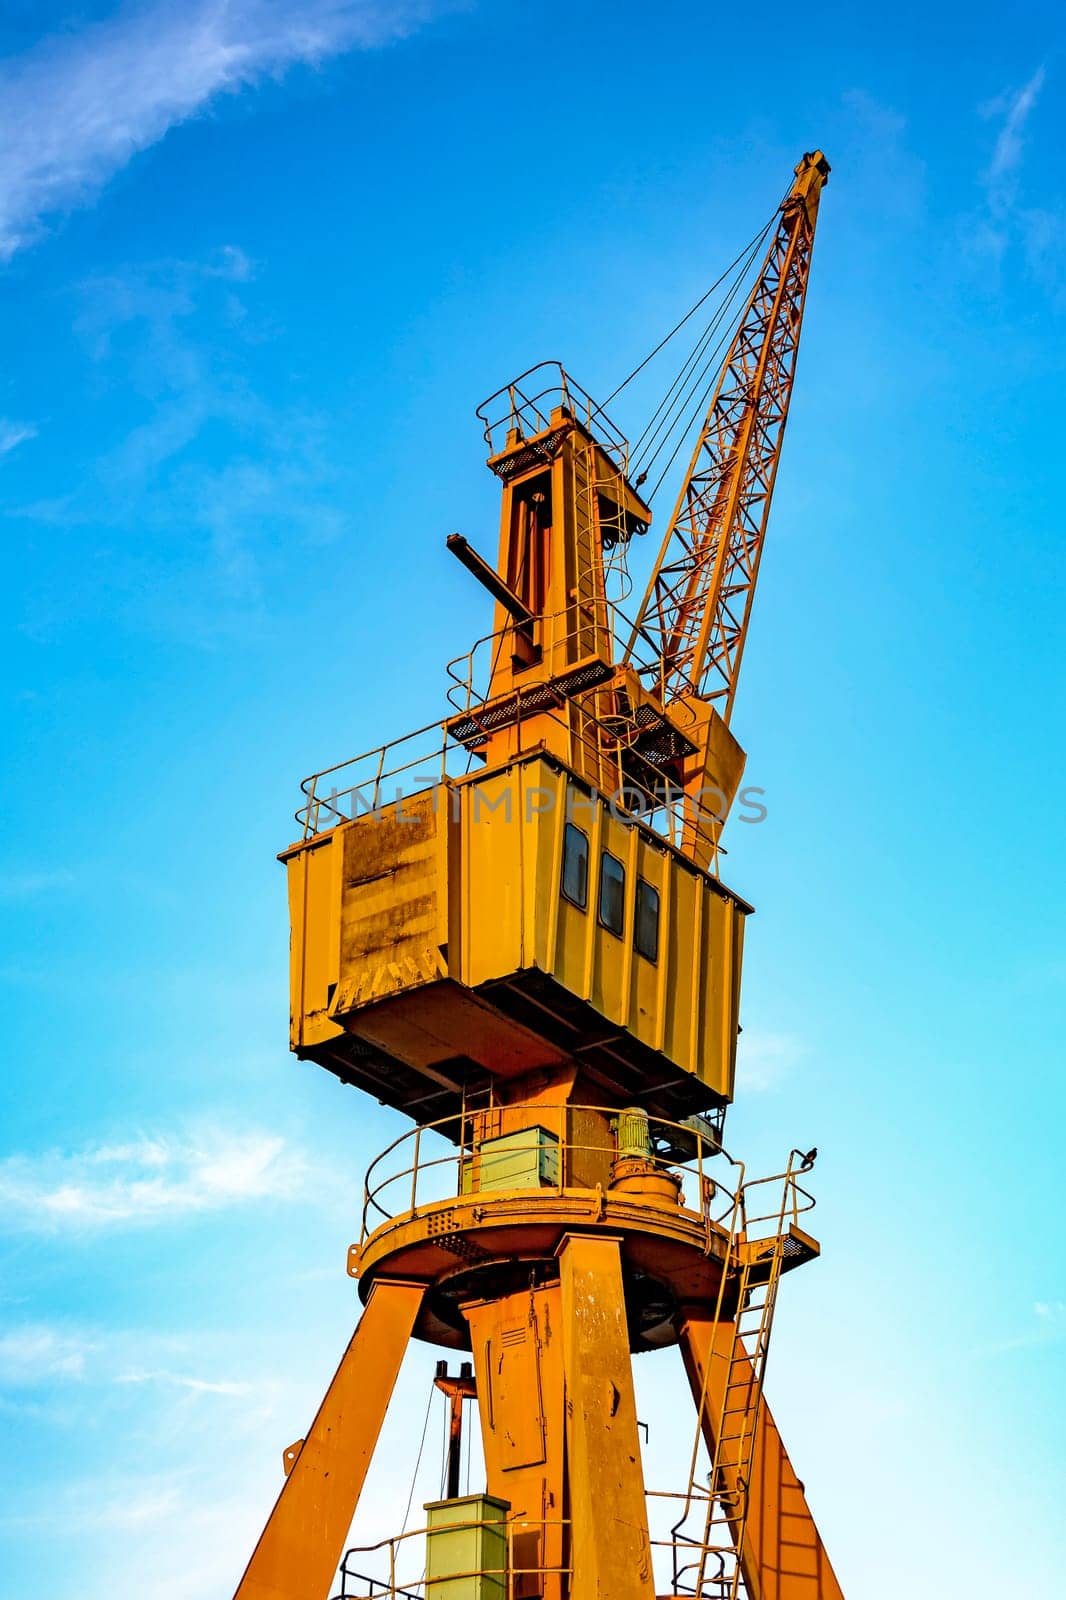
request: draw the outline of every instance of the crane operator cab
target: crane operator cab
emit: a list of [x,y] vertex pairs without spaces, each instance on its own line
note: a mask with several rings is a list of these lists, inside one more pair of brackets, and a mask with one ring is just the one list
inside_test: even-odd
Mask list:
[[499,558],[494,569],[457,534],[447,544],[494,599],[493,631],[450,668],[452,714],[446,721],[305,781],[304,837],[285,851],[291,918],[291,1047],[423,1124],[449,1118],[480,1099],[528,1097],[531,1079],[620,1106],[635,1096],[661,1118],[719,1117],[733,1092],[744,920],[752,908],[717,878],[718,837],[743,772],[744,754],[713,706],[692,693],[665,701],[659,660],[642,661],[640,636],[623,656],[616,641],[631,632],[618,603],[629,543],[647,530],[652,514],[628,478],[628,444],[601,410],[556,364],[544,364],[493,397],[479,411],[502,496]]

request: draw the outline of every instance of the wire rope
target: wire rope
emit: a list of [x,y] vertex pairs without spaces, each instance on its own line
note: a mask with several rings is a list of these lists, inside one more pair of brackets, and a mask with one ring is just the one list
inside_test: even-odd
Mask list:
[[405,1534],[414,1496],[416,1484],[425,1445],[435,1389],[431,1387],[421,1434],[419,1447],[401,1527],[400,1538]]
[[749,245],[745,247],[721,275],[695,303],[654,348],[617,386],[601,405],[596,406],[596,411],[602,411],[652,360],[722,284],[737,265],[762,240],[774,219],[766,225]]

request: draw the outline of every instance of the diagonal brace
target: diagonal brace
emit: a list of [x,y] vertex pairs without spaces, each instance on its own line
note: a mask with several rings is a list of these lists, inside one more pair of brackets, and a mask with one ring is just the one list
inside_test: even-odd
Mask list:
[[425,1292],[423,1284],[382,1281],[376,1285],[303,1444],[285,1453],[288,1474],[233,1600],[327,1600],[400,1367]]

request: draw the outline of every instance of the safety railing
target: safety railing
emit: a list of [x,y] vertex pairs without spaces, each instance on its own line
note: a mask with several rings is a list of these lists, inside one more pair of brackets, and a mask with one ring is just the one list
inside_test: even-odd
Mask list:
[[[800,1181],[815,1158],[793,1149],[781,1173],[748,1179],[744,1165],[724,1151],[713,1129],[693,1118],[687,1123],[649,1117],[642,1109],[568,1105],[536,1106],[537,1127],[514,1130],[509,1124],[517,1109],[490,1105],[407,1132],[378,1156],[365,1175],[362,1236],[458,1196],[507,1194],[504,1182],[484,1183],[485,1162],[505,1134],[505,1158],[512,1174],[523,1156],[539,1159],[550,1153],[539,1186],[541,1194],[575,1194],[583,1186],[571,1182],[590,1157],[606,1165],[597,1190],[609,1196],[612,1179],[668,1173],[682,1209],[703,1222],[709,1249],[714,1235],[726,1264],[709,1314],[722,1331],[716,1349],[720,1367],[716,1399],[704,1387],[697,1399],[696,1431],[685,1489],[645,1489],[649,1541],[658,1592],[704,1600],[741,1600],[745,1593],[740,1557],[761,1407],[762,1382],[778,1281],[787,1257],[791,1230],[816,1202]],[[484,1592],[509,1600],[536,1595],[562,1598],[570,1571],[568,1525],[518,1517],[508,1521],[460,1523],[457,1531],[494,1531],[497,1543],[506,1536],[506,1559],[466,1572],[432,1573],[410,1543],[435,1530],[420,1529],[346,1552],[339,1600],[436,1600],[453,1580],[481,1581]],[[571,1136],[576,1113],[585,1129],[610,1130],[607,1141]]]
[[[579,659],[574,645],[580,646],[582,655],[601,654],[606,664],[613,660],[616,641],[632,630],[632,625],[619,605],[613,601],[603,600],[565,608],[557,612],[540,614],[535,618],[536,641],[542,658],[550,662]],[[473,645],[447,663],[446,670],[450,685],[446,692],[448,700],[457,712],[467,713],[484,704],[489,696],[493,674],[504,654],[513,648],[514,624],[508,624],[477,639]]]
[[[332,1600],[434,1600],[434,1596],[456,1592],[448,1586],[464,1582],[473,1590],[478,1582],[501,1600],[521,1600],[527,1596],[565,1593],[572,1573],[569,1520],[552,1521],[520,1517],[512,1520],[478,1519],[449,1523],[446,1530],[423,1526],[346,1550]],[[736,1542],[729,1534],[702,1536],[671,1531],[667,1525],[677,1504],[711,1506],[718,1497],[694,1486],[687,1490],[645,1489],[650,1548],[656,1572],[656,1589],[706,1600],[736,1600],[742,1593]],[[485,1536],[504,1545],[500,1564],[430,1573],[425,1540],[437,1533],[474,1536],[470,1544],[476,1548]],[[560,1554],[558,1562],[529,1559],[549,1549]]]
[[732,1542],[710,1543],[698,1535],[688,1535],[677,1525],[676,1514],[679,1507],[686,1511],[698,1507],[710,1507],[714,1499],[708,1488],[693,1484],[686,1490],[645,1489],[649,1528],[649,1541],[656,1567],[662,1567],[662,1582],[657,1584],[657,1589],[668,1588],[671,1594],[697,1596],[702,1600],[729,1600],[731,1579],[735,1568],[735,1550]]
[[547,431],[551,425],[551,413],[561,407],[594,434],[598,441],[623,473],[629,474],[629,444],[624,434],[581,385],[572,378],[558,361],[548,360],[536,364],[490,396],[477,407],[476,414],[483,424],[484,438],[492,456],[506,448],[510,438],[522,440]]
[[[745,1592],[740,1554],[744,1538],[762,1406],[762,1388],[778,1286],[791,1249],[804,1247],[788,1233],[799,1217],[795,1205],[798,1175],[810,1169],[816,1152],[791,1151],[780,1189],[780,1179],[755,1179],[745,1184],[744,1214],[770,1202],[769,1196],[755,1199],[754,1191],[772,1184],[780,1197],[776,1222],[771,1211],[762,1213],[761,1233],[753,1238],[742,1229],[730,1241],[731,1274],[722,1273],[712,1316],[718,1330],[713,1361],[706,1364],[697,1406],[700,1418],[690,1459],[689,1480],[679,1515],[664,1543],[672,1549],[671,1593],[696,1595],[702,1600],[741,1600]],[[701,1443],[710,1454],[710,1470],[703,1485],[698,1481],[697,1466]],[[716,1393],[711,1388],[711,1365],[717,1369]],[[709,1423],[710,1439],[705,1436],[704,1419]]]
[[[579,717],[568,718],[519,691],[515,698],[515,720],[518,725],[532,715],[548,719],[560,729],[567,765],[604,800],[618,819],[641,826],[675,848],[697,839],[703,842],[710,872],[717,873],[719,855],[727,853],[718,841],[721,796],[709,789],[705,798],[683,792],[649,760],[642,761],[650,781],[642,781],[623,760],[641,730],[627,722],[601,719],[581,704]],[[323,831],[363,815],[402,817],[404,801],[423,791],[468,778],[476,758],[466,744],[453,737],[446,723],[435,723],[307,777],[300,786],[305,799],[294,815],[305,840]],[[445,804],[442,788],[434,803]]]
[[[456,1592],[448,1586],[465,1581],[472,1587],[479,1580],[502,1600],[562,1592],[562,1585],[551,1581],[571,1578],[570,1561],[532,1563],[529,1554],[550,1542],[561,1550],[569,1549],[569,1521],[544,1522],[524,1519],[502,1522],[482,1519],[448,1525],[447,1533],[504,1537],[506,1556],[499,1566],[482,1566],[435,1575],[428,1574],[425,1541],[435,1530],[423,1526],[367,1545],[348,1548],[339,1569],[340,1586],[332,1600],[435,1600],[433,1596]],[[672,1591],[712,1600],[730,1600],[736,1555],[730,1544],[708,1545],[697,1539],[656,1536],[654,1506],[693,1498],[678,1491],[646,1491],[650,1524],[650,1545],[656,1567],[663,1566],[663,1578],[669,1572]]]
[[[340,1570],[341,1589],[333,1600],[433,1600],[434,1595],[455,1594],[452,1585],[467,1581],[473,1590],[474,1580],[488,1580],[500,1600],[519,1600],[520,1596],[544,1593],[544,1579],[569,1577],[569,1565],[530,1562],[529,1556],[534,1547],[541,1549],[550,1544],[562,1550],[568,1542],[569,1521],[521,1518],[509,1521],[479,1519],[448,1524],[446,1528],[422,1527],[345,1551]],[[498,1566],[428,1574],[425,1540],[440,1534],[503,1537],[506,1559]]]
[[[479,1566],[432,1576],[427,1570],[425,1541],[435,1530],[423,1526],[367,1545],[350,1547],[343,1556],[333,1600],[434,1600],[434,1596],[456,1592],[448,1586],[467,1582],[472,1593],[477,1582],[503,1600],[520,1600],[531,1595],[566,1592],[560,1580],[569,1580],[573,1571],[569,1561],[531,1563],[528,1552],[541,1546],[550,1529],[557,1532],[551,1542],[563,1550],[569,1550],[569,1522],[500,1521],[480,1519],[448,1525],[447,1533],[503,1537],[506,1555],[498,1566]],[[733,1541],[707,1542],[697,1537],[672,1537],[657,1533],[654,1506],[713,1497],[650,1489],[645,1492],[649,1515],[649,1541],[654,1563],[673,1594],[697,1597],[701,1600],[732,1600],[744,1592],[738,1583],[737,1556]]]
[[469,774],[473,759],[469,749],[450,735],[445,722],[434,722],[389,742],[346,759],[303,779],[300,786],[305,800],[294,815],[305,840],[339,824],[370,813],[379,817],[391,809],[397,814],[402,813],[403,801],[422,791]]
[[[679,1183],[679,1205],[701,1221],[707,1232],[753,1241],[778,1237],[814,1206],[814,1199],[798,1180],[805,1168],[798,1152],[793,1152],[784,1171],[769,1177],[747,1179],[744,1164],[727,1154],[711,1129],[603,1106],[563,1105],[536,1106],[537,1129],[519,1129],[507,1144],[507,1160],[543,1155],[542,1129],[552,1138],[548,1148],[555,1174],[539,1181],[540,1193],[558,1195],[595,1186],[579,1182],[579,1174],[602,1165],[605,1189],[614,1161],[638,1153],[652,1170],[667,1173]],[[464,1112],[406,1131],[373,1160],[364,1181],[360,1244],[381,1226],[463,1195],[500,1192],[503,1184],[486,1184],[477,1158],[497,1128],[509,1126],[507,1107]],[[574,1114],[586,1111],[610,1119],[613,1145],[576,1138],[570,1132]],[[639,1153],[631,1144],[634,1126],[647,1130]]]

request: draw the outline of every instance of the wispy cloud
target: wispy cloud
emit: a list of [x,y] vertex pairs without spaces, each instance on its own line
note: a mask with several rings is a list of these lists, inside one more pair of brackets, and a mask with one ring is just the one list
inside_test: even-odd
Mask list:
[[1058,1345],[1066,1341],[1066,1303],[1059,1301],[1037,1301],[1031,1306],[1029,1325],[1015,1334],[998,1341],[990,1347],[991,1351],[998,1354],[1023,1349],[1030,1349]]
[[33,424],[16,422],[0,417],[0,456],[6,455],[19,445],[36,437],[38,432],[37,427]]
[[[77,1592],[88,1600],[141,1592],[148,1572],[154,1600],[206,1600],[231,1592],[257,1536],[272,1491],[276,1493],[276,1464],[236,1487],[209,1464],[222,1446],[206,1449],[198,1464],[181,1470],[105,1472],[93,1477],[47,1486],[18,1508],[0,1511],[0,1532],[61,1539],[65,1550],[73,1538],[81,1568]],[[246,1467],[245,1461],[224,1456],[231,1473]],[[176,1528],[181,1530],[180,1545],[174,1540]]]
[[120,1145],[91,1147],[76,1153],[51,1152],[37,1157],[14,1155],[0,1162],[0,1203],[3,1207],[1,1226],[10,1232],[54,1232],[61,1228],[101,1229],[124,1225],[157,1224],[192,1214],[214,1211],[255,1200],[290,1197],[299,1191],[304,1173],[303,1159],[279,1137],[253,1130],[237,1134],[209,1131],[191,1139],[143,1138]]
[[[250,354],[275,331],[248,304],[258,266],[233,242],[197,260],[148,261],[82,282],[75,329],[90,364],[90,381],[114,383],[139,420],[86,467],[73,462],[74,482],[57,479],[54,493],[12,510],[10,515],[59,531],[77,532],[71,559],[84,562],[81,529],[107,527],[111,539],[106,567],[83,568],[81,583],[41,589],[21,626],[30,637],[49,640],[71,617],[95,606],[139,632],[161,633],[209,650],[230,637],[266,637],[273,592],[269,579],[273,561],[298,538],[311,547],[336,539],[346,526],[346,467],[327,443],[334,421],[311,404],[266,398],[255,390]],[[215,447],[205,454],[197,444],[210,431]]]
[[[842,99],[847,121],[848,169],[851,180],[860,186],[869,183],[878,185],[880,212],[902,225],[916,221],[924,208],[926,191],[926,164],[913,150],[906,117],[894,107],[883,103],[860,87],[844,91]],[[884,172],[892,173],[891,183],[884,182]]]
[[235,1410],[232,1426],[258,1425],[259,1420],[272,1414],[280,1386],[275,1375],[257,1364],[253,1377],[245,1351],[236,1352],[233,1328],[178,1330],[124,1327],[31,1319],[0,1324],[0,1405],[11,1414],[38,1413],[43,1406],[55,1418],[74,1426],[89,1408],[99,1415],[104,1407],[120,1407],[131,1426],[148,1417],[164,1417],[175,1435],[204,1425],[204,1411],[210,1411],[216,1401],[255,1399],[256,1404]]
[[5,260],[40,234],[45,218],[91,200],[113,174],[177,125],[195,116],[222,94],[233,93],[300,64],[314,65],[348,50],[378,46],[404,35],[442,5],[431,0],[185,0],[179,4],[158,0],[148,4],[126,4],[111,18],[45,40],[0,65],[0,257]]
[[0,1387],[13,1387],[63,1379],[79,1379],[84,1375],[86,1358],[93,1347],[92,1342],[84,1337],[45,1325],[33,1324],[22,1326],[0,1334]]
[[775,1089],[807,1055],[807,1048],[801,1040],[791,1034],[744,1028],[739,1040],[737,1070],[739,1082],[744,1092],[765,1092]]
[[996,128],[991,154],[980,178],[984,199],[979,214],[968,218],[967,250],[983,266],[999,267],[1012,243],[1021,247],[1028,270],[1050,288],[1054,288],[1058,268],[1048,271],[1050,254],[1057,256],[1063,230],[1062,207],[1038,207],[1023,202],[1022,177],[1028,127],[1046,81],[1046,68],[1041,64],[1021,87],[1009,91],[980,107],[980,114]]
[[192,1393],[235,1397],[250,1394],[252,1386],[247,1382],[224,1379],[209,1379],[163,1371],[153,1371],[147,1372],[133,1371],[120,1374],[116,1380],[120,1384],[147,1384],[178,1388]]
[[997,99],[983,108],[985,116],[1001,120],[985,179],[991,201],[995,204],[1006,204],[1011,197],[1017,173],[1022,161],[1025,127],[1045,82],[1045,68],[1041,65],[1021,88]]

